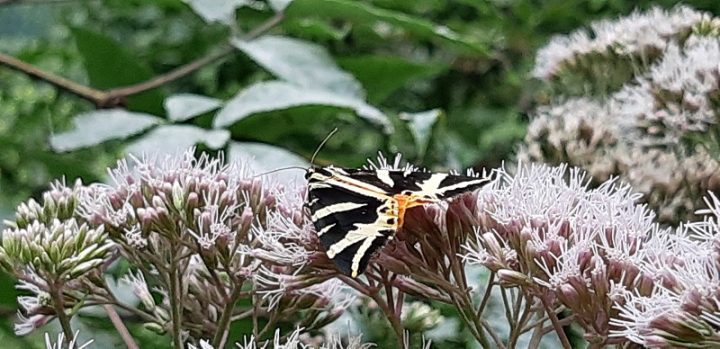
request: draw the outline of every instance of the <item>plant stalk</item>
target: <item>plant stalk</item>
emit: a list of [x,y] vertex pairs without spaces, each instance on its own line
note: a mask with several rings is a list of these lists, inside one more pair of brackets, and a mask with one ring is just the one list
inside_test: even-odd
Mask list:
[[56,315],[61,326],[65,337],[65,344],[69,345],[72,340],[74,336],[70,322],[70,319],[65,312],[65,309],[62,291],[63,284],[59,281],[54,283],[51,292],[53,300],[53,304],[55,309]]

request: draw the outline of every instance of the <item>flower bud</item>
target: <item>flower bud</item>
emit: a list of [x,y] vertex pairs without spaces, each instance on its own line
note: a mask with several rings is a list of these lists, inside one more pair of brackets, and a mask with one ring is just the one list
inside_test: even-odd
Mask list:
[[162,326],[159,324],[153,322],[149,322],[147,323],[143,323],[142,327],[145,329],[155,333],[159,335],[163,335],[166,333],[166,329]]
[[529,285],[532,281],[524,274],[517,271],[512,270],[508,269],[502,269],[497,271],[497,275],[500,282],[503,286],[524,286]]
[[438,309],[433,309],[428,305],[421,302],[414,302],[407,306],[404,310],[402,318],[402,324],[404,328],[412,333],[421,333],[434,328],[441,322],[443,321],[443,317]]
[[182,211],[184,209],[185,203],[185,194],[182,187],[179,182],[175,181],[172,186],[172,200],[174,208],[178,211]]

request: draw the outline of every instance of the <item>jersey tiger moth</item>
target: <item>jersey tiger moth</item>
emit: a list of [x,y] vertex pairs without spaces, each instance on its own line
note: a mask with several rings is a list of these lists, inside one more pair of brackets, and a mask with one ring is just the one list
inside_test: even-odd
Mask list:
[[412,207],[438,202],[479,188],[488,182],[487,178],[417,171],[409,167],[404,170],[376,169],[346,169],[330,166],[322,168],[310,168],[306,175],[309,189],[307,206],[317,234],[329,257],[342,273],[355,277],[364,272],[371,257],[393,238],[398,229],[402,227],[406,210]]

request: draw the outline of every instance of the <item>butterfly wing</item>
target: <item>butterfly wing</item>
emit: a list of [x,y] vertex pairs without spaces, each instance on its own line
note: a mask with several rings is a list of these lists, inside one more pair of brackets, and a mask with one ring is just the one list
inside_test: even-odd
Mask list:
[[434,199],[442,200],[451,198],[460,194],[473,191],[483,186],[489,182],[489,178],[482,178],[456,175],[445,173],[432,173],[429,177],[422,180],[414,181],[415,187],[410,189],[414,195],[421,197],[428,196]]
[[342,272],[355,277],[365,270],[373,254],[383,246],[393,236],[397,229],[396,204],[395,200],[382,188],[348,176],[344,170],[335,168],[325,168],[308,171],[309,189],[309,206],[311,217],[317,233],[328,255]]
[[376,170],[362,170],[342,169],[352,178],[372,185],[383,190],[386,193],[391,196],[399,194],[404,195],[412,195],[418,198],[424,198],[436,201],[450,198],[466,192],[469,192],[479,188],[488,183],[488,178],[483,178],[457,175],[446,173],[439,173],[416,171],[388,170],[384,169]]
[[316,231],[329,256],[343,273],[356,277],[365,270],[372,255],[382,247],[395,233],[402,224],[405,211],[411,207],[440,201],[479,188],[489,181],[485,178],[480,178],[439,173],[385,170],[358,170],[327,167],[308,170],[306,177],[309,183],[309,208]]

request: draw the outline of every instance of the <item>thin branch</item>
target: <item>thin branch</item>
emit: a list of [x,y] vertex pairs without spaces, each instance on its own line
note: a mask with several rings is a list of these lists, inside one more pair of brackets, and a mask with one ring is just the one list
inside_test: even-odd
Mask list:
[[493,287],[494,287],[495,275],[496,275],[494,271],[491,271],[488,280],[486,287],[485,292],[481,300],[481,303],[477,309],[475,316],[481,319],[485,309],[490,300]]
[[[34,78],[48,83],[54,86],[91,102],[101,108],[107,108],[121,106],[126,103],[127,97],[151,90],[187,76],[204,67],[230,55],[236,49],[228,44],[219,49],[166,73],[158,75],[148,80],[139,83],[107,90],[102,90],[83,85],[58,75],[48,72],[8,55],[0,53],[0,65],[26,74]],[[242,40],[252,40],[264,34],[280,23],[284,17],[283,12],[278,12],[242,37]],[[10,0],[0,0],[0,5],[13,2]]]
[[88,87],[52,73],[44,71],[38,68],[6,54],[0,53],[0,65],[3,65],[15,70],[20,71],[32,77],[49,83],[59,88],[67,91],[77,96],[92,102],[98,101],[104,98],[104,92],[90,87]]
[[572,348],[570,343],[563,330],[563,325],[558,318],[552,308],[549,301],[547,300],[546,296],[540,296],[540,301],[541,299],[543,305],[555,331],[556,331],[559,339],[564,348]]
[[281,22],[284,18],[284,12],[280,11],[259,25],[242,37],[243,40],[249,41],[261,36],[273,28]]
[[[236,303],[241,292],[241,285],[234,285],[232,293],[229,297],[225,297],[225,307],[218,323],[218,327],[212,341],[213,348],[224,348],[232,321],[232,316],[234,312]],[[220,284],[221,288],[225,285]]]
[[154,89],[173,81],[177,80],[190,74],[205,66],[225,57],[234,51],[234,47],[230,46],[224,46],[219,51],[208,54],[189,63],[164,74],[159,75],[149,80],[136,84],[124,87],[111,89],[105,92],[108,96],[104,96],[109,100],[120,99]]
[[140,349],[134,340],[134,339],[130,333],[120,317],[112,305],[106,304],[103,306],[107,313],[111,321],[123,340],[128,349]]
[[19,5],[53,5],[66,3],[71,2],[76,2],[79,0],[0,0],[0,6]]

